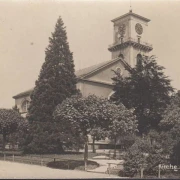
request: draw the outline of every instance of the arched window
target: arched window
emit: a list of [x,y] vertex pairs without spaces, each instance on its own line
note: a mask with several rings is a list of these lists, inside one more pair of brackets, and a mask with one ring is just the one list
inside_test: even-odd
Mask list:
[[116,72],[118,75],[122,75],[122,72],[120,67],[118,67],[116,68]]
[[118,56],[122,59],[124,59],[124,55],[122,54],[121,54]]
[[136,57],[137,61],[137,65],[138,64],[142,62],[142,55],[141,54],[137,54],[137,59]]
[[25,100],[22,104],[22,112],[27,112],[29,107],[30,102],[27,100]]

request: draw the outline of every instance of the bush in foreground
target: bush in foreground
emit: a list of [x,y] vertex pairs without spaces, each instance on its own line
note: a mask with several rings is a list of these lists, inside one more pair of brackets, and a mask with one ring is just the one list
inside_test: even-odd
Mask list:
[[[60,161],[50,162],[46,165],[49,167],[57,169],[65,169],[76,170],[74,169],[79,170],[84,170],[84,161],[82,160],[64,160]],[[94,169],[100,166],[99,165],[99,164],[93,161],[88,161],[87,164],[87,169]]]
[[124,172],[124,176],[129,177],[133,177],[139,174],[140,174],[141,169],[144,169],[144,174],[149,175],[153,175],[158,174],[158,165],[161,164],[166,164],[165,154],[164,156],[163,151],[163,150],[160,144],[156,143],[151,144],[151,142],[149,139],[145,138],[141,139],[139,138],[127,152],[126,157],[125,155]]

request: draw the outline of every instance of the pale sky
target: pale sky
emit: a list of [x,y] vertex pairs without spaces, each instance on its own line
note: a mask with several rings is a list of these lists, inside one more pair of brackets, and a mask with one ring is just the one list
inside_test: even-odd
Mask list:
[[[110,60],[111,54],[108,50],[108,45],[112,44],[113,40],[113,23],[109,21],[128,12],[130,8],[130,0],[118,1],[107,0],[97,1],[79,1],[32,0],[16,1],[5,0],[0,2],[0,80],[1,84],[0,93],[0,108],[11,108],[15,103],[12,96],[29,89],[33,87],[38,76],[45,57],[45,49],[48,45],[48,39],[54,30],[55,24],[59,16],[61,16],[66,27],[68,39],[70,45],[70,49],[74,54],[74,61],[76,70],[105,61]],[[167,0],[161,1],[144,0],[142,1],[131,0],[133,12],[151,20],[148,27],[148,33],[149,41],[153,46],[152,54],[158,56],[158,64],[162,65],[166,68],[165,72],[172,80],[172,86],[180,90],[180,75],[179,71],[180,67],[180,59],[179,55],[180,51],[180,1]]]

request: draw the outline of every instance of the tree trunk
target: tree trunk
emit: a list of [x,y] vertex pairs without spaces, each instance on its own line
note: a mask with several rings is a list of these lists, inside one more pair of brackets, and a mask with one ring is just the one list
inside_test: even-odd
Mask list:
[[87,171],[87,167],[88,155],[88,138],[86,135],[86,138],[84,146],[84,162],[85,168],[84,166],[85,171]]
[[5,150],[6,140],[6,134],[3,134],[3,152]]
[[151,137],[150,140],[151,146],[153,143],[153,139]]
[[140,171],[140,178],[143,178],[143,174],[144,168],[141,168]]
[[93,136],[93,145],[92,143],[93,147],[93,153],[96,153],[95,144],[95,136]]
[[115,136],[114,143],[115,141],[114,152],[113,158],[117,159],[116,158],[116,141],[117,141]]

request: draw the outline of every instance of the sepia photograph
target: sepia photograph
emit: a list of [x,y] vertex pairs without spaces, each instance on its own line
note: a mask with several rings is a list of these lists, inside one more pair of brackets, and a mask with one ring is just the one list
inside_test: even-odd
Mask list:
[[179,56],[180,48],[180,1],[176,0],[71,0],[0,0],[0,80],[1,84],[0,93],[0,179],[95,179],[99,178],[122,179],[158,179],[180,179],[180,60]]

